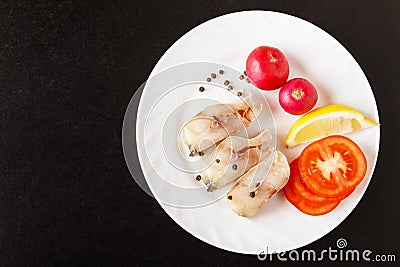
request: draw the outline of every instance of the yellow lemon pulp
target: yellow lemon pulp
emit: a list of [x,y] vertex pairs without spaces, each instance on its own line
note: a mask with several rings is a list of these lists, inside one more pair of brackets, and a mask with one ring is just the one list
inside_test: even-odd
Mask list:
[[286,147],[293,147],[299,144],[316,140],[330,135],[351,133],[363,129],[379,125],[380,124],[367,118],[359,111],[345,105],[331,104],[333,105],[327,105],[316,109],[304,115],[297,120],[290,129],[286,138]]

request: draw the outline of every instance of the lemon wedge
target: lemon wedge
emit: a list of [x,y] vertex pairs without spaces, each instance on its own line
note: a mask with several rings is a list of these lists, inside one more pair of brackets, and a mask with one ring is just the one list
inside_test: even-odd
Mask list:
[[288,148],[293,147],[299,144],[312,141],[331,135],[338,135],[350,133],[363,129],[379,125],[380,124],[367,118],[359,111],[345,105],[331,104],[316,109],[304,115],[297,120],[290,129],[286,138],[286,145]]

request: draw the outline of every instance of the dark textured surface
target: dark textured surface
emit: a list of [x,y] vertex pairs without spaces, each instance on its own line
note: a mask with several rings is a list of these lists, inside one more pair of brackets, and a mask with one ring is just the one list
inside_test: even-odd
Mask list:
[[[206,2],[176,1],[140,2],[134,1],[104,1],[89,3],[81,1],[67,1],[47,3],[43,1],[22,2],[0,1],[0,265],[22,266],[83,265],[133,265],[191,263],[236,265],[246,263],[257,263],[257,257],[239,255],[215,248],[196,239],[173,222],[153,199],[149,198],[133,181],[124,162],[121,145],[121,130],[124,111],[134,91],[147,77],[154,65],[171,44],[193,27],[213,17],[235,11],[251,9],[275,10],[301,17],[315,24],[333,35],[352,53],[367,75],[377,100],[381,123],[381,143],[378,163],[371,184],[359,205],[343,223],[328,235],[306,247],[320,249],[334,247],[337,239],[344,236],[351,248],[370,249],[377,253],[393,253],[400,261],[399,202],[398,198],[400,183],[396,166],[399,156],[398,122],[400,90],[399,76],[400,44],[400,1],[252,1],[250,5],[244,1],[223,0]],[[275,261],[263,265],[281,265]]]

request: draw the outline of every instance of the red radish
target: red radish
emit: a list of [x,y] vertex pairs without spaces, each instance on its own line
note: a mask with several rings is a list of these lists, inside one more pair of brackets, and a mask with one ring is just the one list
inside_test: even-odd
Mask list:
[[252,51],[248,57],[246,63],[246,73],[249,78],[253,83],[257,87],[264,90],[274,90],[279,88],[284,85],[288,78],[289,72],[289,65],[287,60],[284,54],[278,49],[273,47],[265,46],[260,46]]
[[311,83],[305,79],[301,78],[295,78],[288,81],[281,89],[279,93],[279,102],[282,108],[287,112],[293,115],[300,115],[305,113],[311,110],[315,105],[318,99],[317,91]]

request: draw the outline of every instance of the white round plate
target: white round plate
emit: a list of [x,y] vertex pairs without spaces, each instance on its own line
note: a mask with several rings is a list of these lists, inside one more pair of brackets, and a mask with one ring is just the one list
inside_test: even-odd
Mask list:
[[[205,62],[221,64],[240,71],[244,70],[247,56],[255,48],[262,45],[277,47],[287,56],[290,67],[290,78],[303,77],[311,81],[320,93],[316,107],[334,103],[349,105],[359,110],[372,120],[379,121],[378,113],[374,97],[368,81],[360,67],[351,55],[342,45],[326,32],[312,24],[301,19],[281,13],[262,11],[247,11],[222,16],[203,23],[186,34],[171,46],[158,62],[150,76],[155,78],[165,70],[184,63]],[[195,208],[182,208],[166,204],[156,192],[155,197],[169,216],[184,229],[196,237],[214,246],[231,251],[248,254],[256,254],[268,248],[268,253],[287,251],[298,248],[317,240],[328,233],[338,225],[350,214],[362,197],[370,181],[377,158],[379,145],[379,126],[348,135],[363,149],[367,159],[368,169],[365,178],[355,191],[334,210],[326,215],[314,217],[303,214],[290,204],[280,192],[264,205],[253,218],[240,217],[230,210],[223,198]],[[168,195],[168,189],[160,186],[160,179],[167,179],[168,183],[177,183],[186,188],[196,188],[197,192],[207,194],[203,188],[198,188],[193,178],[189,179],[179,171],[179,166],[167,169],[162,163],[165,156],[164,146],[176,143],[176,136],[163,135],[163,131],[178,132],[170,125],[182,126],[182,121],[196,114],[202,109],[198,103],[191,108],[186,107],[175,114],[164,130],[163,111],[167,110],[172,111],[187,100],[188,94],[173,94],[174,86],[147,82],[143,92],[138,111],[136,137],[139,158],[142,169],[150,189]],[[285,148],[284,141],[288,130],[298,117],[287,114],[280,107],[278,101],[278,90],[261,92],[267,100],[271,109],[276,128],[276,148],[282,151],[287,157],[289,162],[298,156],[305,145],[301,145],[292,149]],[[183,198],[188,198],[187,194],[174,194],[170,199],[184,202]],[[175,73],[169,79],[177,78],[178,91],[183,89],[180,83],[181,77]],[[152,110],[157,115],[148,120],[149,114],[156,101],[156,110]],[[220,102],[230,102],[229,96],[225,94]],[[184,71],[180,75],[188,75]]]

